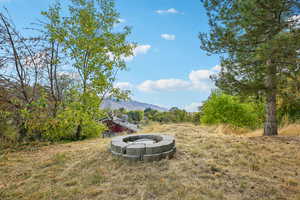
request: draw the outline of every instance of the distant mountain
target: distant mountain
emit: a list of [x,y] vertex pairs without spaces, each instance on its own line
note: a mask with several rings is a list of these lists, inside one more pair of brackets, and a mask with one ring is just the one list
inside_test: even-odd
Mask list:
[[126,108],[125,109],[130,111],[133,110],[144,110],[147,108],[149,108],[160,111],[167,111],[168,109],[158,106],[151,104],[144,103],[136,101],[131,100],[129,101],[119,101],[112,99],[105,99],[102,104],[101,107],[102,109],[106,109],[108,108],[114,110],[122,108]]

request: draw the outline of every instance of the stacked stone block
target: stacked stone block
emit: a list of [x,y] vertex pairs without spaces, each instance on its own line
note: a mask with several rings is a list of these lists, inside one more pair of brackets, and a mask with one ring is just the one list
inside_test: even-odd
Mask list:
[[[141,135],[130,135],[117,137],[112,139],[111,144],[111,152],[115,155],[120,156],[133,161],[157,161],[166,158],[172,158],[175,152],[176,152],[175,141],[174,137],[169,135],[151,134],[145,134]],[[145,139],[154,140],[154,143],[135,143],[135,141]]]

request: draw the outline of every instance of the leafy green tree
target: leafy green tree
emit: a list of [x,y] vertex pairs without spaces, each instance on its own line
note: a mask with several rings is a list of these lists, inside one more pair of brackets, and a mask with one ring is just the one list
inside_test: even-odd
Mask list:
[[[187,111],[180,109],[176,107],[172,107],[169,111],[162,112],[148,108],[144,110],[144,114],[145,118],[149,120],[158,122],[163,123],[173,123],[190,122],[194,122],[194,114],[190,113],[187,112]],[[199,123],[199,120],[197,120],[197,123]]]
[[146,108],[144,111],[144,116],[149,120],[155,121],[154,118],[155,120],[155,116],[158,112],[159,111],[150,108]]
[[199,124],[200,122],[201,117],[201,113],[199,112],[194,112],[196,113],[192,113],[191,116],[191,121],[195,124]]
[[222,69],[220,74],[214,78],[218,87],[231,94],[264,96],[266,100],[266,118],[265,122],[264,135],[277,135],[276,100],[282,89],[286,87],[286,81],[289,77],[293,77],[300,72],[299,65],[299,52],[300,40],[299,17],[300,4],[298,0],[275,0],[271,1],[253,0],[202,0],[207,11],[211,30],[209,34],[204,33],[200,33],[201,48],[211,54],[223,54],[221,65]]
[[63,102],[63,96],[64,90],[71,84],[65,84],[68,77],[60,76],[59,73],[61,66],[66,60],[62,50],[63,35],[65,35],[60,11],[61,10],[61,6],[59,2],[58,2],[49,8],[48,12],[41,12],[46,17],[46,21],[41,24],[42,27],[40,31],[42,35],[42,47],[43,57],[44,63],[43,64],[46,69],[46,81],[49,83],[45,84],[49,87],[49,99],[50,111],[54,118]]
[[112,88],[110,87],[115,78],[116,71],[118,71],[126,68],[124,57],[132,55],[133,45],[127,42],[126,38],[130,32],[130,29],[126,27],[124,32],[118,33],[113,32],[113,27],[119,21],[118,19],[119,15],[114,8],[114,1],[110,0],[71,0],[72,4],[69,8],[70,16],[65,18],[63,22],[66,30],[66,34],[64,38],[65,42],[65,49],[70,57],[74,61],[73,65],[77,70],[80,76],[83,92],[84,94],[89,86],[94,88],[101,94],[105,93],[110,88],[109,92],[112,92]]
[[[87,94],[89,96],[83,96],[77,89],[73,89],[68,92],[66,102],[65,101],[66,107],[58,113],[57,117],[47,121],[45,127],[44,137],[50,140],[64,140],[62,139],[74,140],[83,139],[91,137],[99,136],[99,134],[106,130],[105,126],[97,121],[97,120],[102,118],[106,116],[106,114],[103,110],[97,109],[100,105],[100,100],[96,93],[91,92]],[[82,132],[79,136],[78,134],[78,124],[81,124]],[[81,98],[88,98],[89,104],[84,104],[85,100]]]
[[230,124],[239,127],[257,128],[262,124],[263,118],[263,108],[261,104],[248,102],[242,103],[238,97],[225,94],[221,92],[213,92],[207,101],[205,101],[200,111],[201,115],[200,119],[201,123],[208,124]]
[[17,131],[14,125],[13,126],[12,113],[5,111],[2,110],[0,105],[0,140],[1,140],[0,144],[0,148],[1,150],[1,145],[4,145],[4,143],[15,142],[17,141],[18,137]]
[[128,120],[132,122],[141,122],[144,118],[144,111],[130,111],[126,114],[128,115]]
[[191,121],[191,119],[189,117],[188,113],[184,110],[182,110],[176,107],[174,107],[170,109],[169,112],[168,111],[171,121],[176,122],[184,122]]
[[[59,13],[60,6],[51,7],[48,12],[43,12],[44,16],[48,17],[53,22],[53,16],[60,25],[53,26],[49,26],[48,30],[56,41],[60,41],[63,46],[65,54],[67,55],[73,67],[77,72],[79,76],[79,90],[82,96],[78,99],[81,101],[81,113],[89,113],[90,105],[94,105],[94,111],[99,110],[99,105],[93,104],[94,100],[90,94],[97,95],[101,102],[105,98],[109,97],[126,98],[128,93],[112,86],[114,82],[118,71],[126,69],[124,58],[133,54],[133,48],[136,46],[126,41],[127,37],[130,33],[130,29],[126,26],[122,32],[115,32],[113,29],[115,24],[119,23],[119,14],[116,12],[113,0],[71,0],[69,7],[69,15],[64,17],[57,14],[52,16],[52,13]],[[76,134],[78,139],[81,138],[81,134],[84,122],[82,118],[78,123]]]
[[286,85],[288,86],[281,90],[280,95],[278,102],[279,109],[278,110],[278,117],[281,121],[286,120],[293,123],[294,122],[300,120],[300,92],[296,92],[300,90],[300,75],[299,73],[298,77],[288,79]]

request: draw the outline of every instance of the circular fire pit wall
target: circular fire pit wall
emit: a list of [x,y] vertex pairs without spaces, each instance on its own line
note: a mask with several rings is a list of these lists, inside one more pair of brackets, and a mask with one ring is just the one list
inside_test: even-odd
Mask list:
[[165,158],[172,158],[176,150],[174,137],[169,135],[149,134],[145,134],[143,135],[130,135],[117,137],[112,139],[111,144],[111,152],[115,155],[121,156],[127,159],[135,161],[143,160],[146,161],[156,161]]

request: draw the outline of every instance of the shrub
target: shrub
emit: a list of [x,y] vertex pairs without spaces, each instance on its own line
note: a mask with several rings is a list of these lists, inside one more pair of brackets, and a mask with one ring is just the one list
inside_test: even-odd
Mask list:
[[13,123],[12,113],[0,110],[0,141],[1,139],[0,145],[5,142],[8,143],[13,143],[17,141],[18,137],[17,130]]
[[[55,116],[50,115],[46,98],[42,97],[30,104],[30,109],[22,109],[22,116],[25,121],[25,127],[27,131],[28,139],[33,140],[45,140],[49,141],[72,140],[78,140],[98,136],[107,128],[97,120],[105,116],[105,112],[99,109],[100,105],[100,100],[97,95],[93,92],[84,95],[74,90],[69,90],[68,99],[63,107],[62,105]],[[80,135],[76,135],[79,126],[80,128]]]
[[201,115],[200,122],[206,124],[230,124],[234,126],[239,127],[255,128],[261,126],[263,122],[263,105],[258,103],[248,102],[241,102],[239,97],[233,96],[228,95],[220,92],[213,92],[207,101],[205,102],[201,108]]
[[140,111],[136,110],[138,111],[130,111],[127,113],[128,119],[130,122],[141,122],[144,118],[144,111]]
[[79,124],[81,124],[82,130],[80,138],[81,139],[89,138],[98,136],[106,129],[104,125],[96,121],[92,116],[85,112],[78,110],[70,108],[66,108],[66,109],[57,115],[57,117],[49,120],[45,123],[46,127],[44,134],[43,132],[43,137],[48,140],[54,141],[65,140],[77,140],[76,136],[75,134]]

